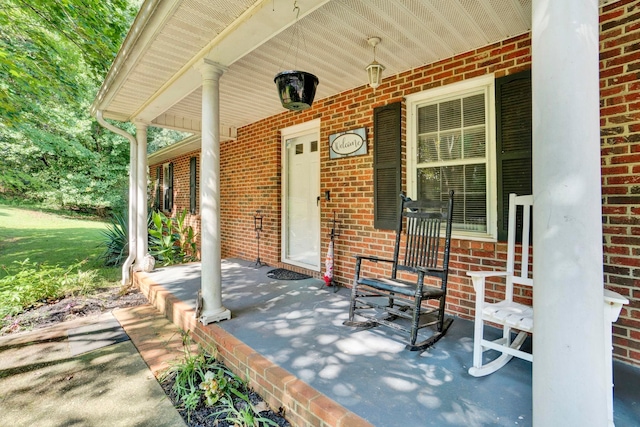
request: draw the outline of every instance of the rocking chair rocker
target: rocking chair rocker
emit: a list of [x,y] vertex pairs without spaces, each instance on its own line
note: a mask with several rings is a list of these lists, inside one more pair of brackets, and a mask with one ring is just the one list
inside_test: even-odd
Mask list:
[[[373,256],[356,256],[355,276],[350,301],[349,319],[343,325],[365,328],[381,325],[409,333],[409,342],[405,348],[414,351],[426,349],[444,336],[452,322],[451,318],[445,319],[445,304],[447,284],[453,208],[453,191],[450,191],[448,201],[414,201],[401,194],[402,200],[396,235],[393,259],[386,259]],[[363,261],[369,263],[385,263],[390,266],[390,277],[367,277],[363,275]],[[436,324],[437,331],[427,339],[416,343],[419,329]],[[437,306],[422,305],[424,300],[438,300]],[[441,229],[445,233],[443,245],[441,245]],[[355,321],[356,315],[368,320],[362,321]],[[407,225],[404,234],[403,224]]]

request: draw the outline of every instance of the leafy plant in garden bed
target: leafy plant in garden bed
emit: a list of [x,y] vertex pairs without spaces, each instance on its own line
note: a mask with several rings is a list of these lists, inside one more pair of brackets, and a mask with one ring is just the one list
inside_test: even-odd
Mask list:
[[182,212],[178,213],[175,218],[168,217],[161,212],[153,212],[152,217],[152,226],[148,229],[149,237],[149,245],[150,253],[164,266],[195,261],[197,261],[197,256],[196,237],[193,228],[186,223],[187,210],[183,210]]
[[[105,230],[102,231],[103,242],[100,244],[105,248],[99,259],[107,266],[121,266],[124,262],[128,254],[128,223],[127,212],[112,212],[110,221]],[[152,230],[153,224],[153,212],[149,212],[147,216],[147,228]],[[149,233],[148,240],[149,248],[158,243],[155,238]]]
[[[196,236],[192,226],[188,225],[186,221],[187,210],[177,213],[176,218],[168,217],[160,211],[150,213],[147,219],[148,235],[148,244],[150,252],[160,265],[166,266],[176,264],[197,261],[197,253]],[[106,229],[102,233],[104,250],[100,257],[106,266],[120,266],[127,257],[128,249],[128,225],[125,213],[114,213]]]
[[114,212],[111,217],[111,220],[106,229],[101,232],[105,242],[101,243],[106,247],[100,257],[106,266],[120,266],[126,258],[128,250],[128,243],[127,239],[128,233],[128,224],[126,215],[122,213]]
[[6,267],[1,268],[7,274],[0,279],[0,319],[19,314],[26,308],[45,303],[67,295],[85,294],[94,289],[94,283],[96,279],[96,274],[93,270],[83,271],[80,267],[85,263],[81,262],[65,267],[53,266],[31,262],[27,259],[21,262],[15,262],[14,268]]
[[286,427],[291,425],[281,414],[273,412],[259,396],[247,386],[246,382],[235,375],[214,357],[202,351],[193,354],[189,349],[189,345],[185,345],[185,353],[184,358],[173,364],[160,379],[161,385],[189,426],[244,427]]

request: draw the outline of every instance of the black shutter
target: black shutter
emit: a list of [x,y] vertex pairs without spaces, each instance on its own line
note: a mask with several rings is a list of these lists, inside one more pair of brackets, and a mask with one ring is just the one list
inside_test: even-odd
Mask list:
[[[532,193],[532,106],[531,83],[531,70],[522,72],[496,79],[497,167],[498,205],[498,239],[505,242],[507,238],[508,214],[508,202],[509,194],[526,195]],[[521,213],[518,219],[518,226],[521,227]]]
[[196,205],[197,195],[196,191],[197,167],[197,157],[192,157],[190,160],[190,214],[196,214]]
[[174,165],[173,163],[169,163],[168,167],[169,177],[168,181],[167,200],[168,201],[166,209],[170,212],[171,212],[173,207],[173,198],[174,176]]
[[399,202],[399,194],[401,190],[401,103],[399,102],[374,109],[374,228],[379,229],[396,229],[397,221]]
[[160,210],[162,189],[161,182],[161,173],[162,169],[159,165],[156,169],[155,193],[154,207],[156,211]]

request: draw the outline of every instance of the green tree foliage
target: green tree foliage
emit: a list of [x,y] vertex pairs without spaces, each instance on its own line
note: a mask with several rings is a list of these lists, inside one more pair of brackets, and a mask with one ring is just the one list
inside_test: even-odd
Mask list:
[[91,99],[99,82],[103,79],[125,36],[136,10],[127,0],[5,0],[0,7],[0,71],[2,90],[0,94],[0,107],[3,113],[3,120],[20,120],[19,114],[23,108],[31,107],[25,100],[42,104],[73,103],[79,98]]
[[125,200],[129,151],[128,141],[101,128],[89,114],[89,107],[137,11],[137,6],[126,0],[4,0],[0,6],[0,154],[0,194],[49,202],[64,207],[95,208],[121,208]]

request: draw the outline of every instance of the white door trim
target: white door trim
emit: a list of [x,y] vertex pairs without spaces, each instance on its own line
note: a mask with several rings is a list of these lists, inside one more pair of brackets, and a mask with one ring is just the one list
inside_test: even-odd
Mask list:
[[[316,265],[312,266],[308,264],[299,263],[293,260],[287,259],[287,232],[288,228],[287,219],[287,196],[288,192],[287,183],[288,159],[286,145],[287,140],[301,136],[311,134],[315,132],[318,142],[318,150],[320,150],[320,129],[321,119],[317,119],[307,122],[281,129],[281,175],[282,179],[281,194],[281,258],[283,262],[316,271],[321,271],[321,255],[319,247],[318,252]],[[318,242],[320,242],[320,224],[318,224]],[[320,187],[317,190],[318,197],[320,194]],[[320,182],[319,176],[318,183]]]

